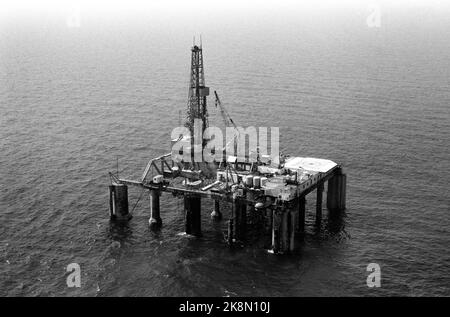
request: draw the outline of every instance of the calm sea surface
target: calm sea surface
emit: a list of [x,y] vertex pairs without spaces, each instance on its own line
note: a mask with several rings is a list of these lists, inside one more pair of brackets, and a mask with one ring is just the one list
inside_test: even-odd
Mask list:
[[[450,194],[450,50],[448,13],[433,9],[385,12],[380,28],[367,28],[365,8],[354,12],[287,12],[225,13],[217,16],[204,14],[192,25],[189,18],[165,17],[126,19],[81,15],[81,28],[67,28],[65,20],[44,15],[13,18],[0,22],[0,296],[109,296],[113,295],[176,296],[231,296],[450,295]],[[192,36],[202,33],[207,86],[217,90],[236,123],[242,126],[279,126],[281,135],[281,148],[293,155],[326,158],[342,163],[348,178],[346,215],[339,222],[329,220],[326,211],[320,231],[314,225],[314,194],[307,198],[307,235],[296,255],[280,257],[269,254],[255,242],[241,249],[229,249],[222,240],[226,222],[213,223],[208,217],[214,203],[203,200],[202,239],[183,237],[182,201],[169,195],[161,196],[163,229],[154,233],[148,228],[149,200],[146,194],[136,206],[133,218],[125,227],[109,222],[108,171],[115,171],[118,156],[121,177],[138,178],[150,158],[165,153],[170,146],[170,131],[179,123],[179,110],[185,112]],[[81,265],[82,288],[67,288],[65,267],[73,261]],[[368,289],[366,266],[373,261],[382,267],[382,288]],[[210,96],[209,105],[211,124],[222,123]],[[141,191],[130,187],[130,209],[135,205]]]

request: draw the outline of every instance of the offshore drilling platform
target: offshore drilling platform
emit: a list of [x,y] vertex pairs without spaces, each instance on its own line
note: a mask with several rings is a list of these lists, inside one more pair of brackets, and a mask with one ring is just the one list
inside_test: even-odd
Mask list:
[[[282,254],[294,251],[305,230],[305,196],[316,190],[316,224],[320,225],[322,217],[322,206],[325,183],[327,183],[326,204],[330,213],[338,214],[345,209],[346,191],[346,176],[342,171],[341,166],[329,160],[304,157],[292,157],[281,155],[256,154],[256,159],[251,160],[249,155],[241,156],[224,149],[220,159],[209,162],[194,160],[195,148],[199,148],[200,156],[210,140],[202,136],[208,126],[207,98],[210,93],[205,84],[202,47],[194,44],[191,50],[191,66],[186,125],[189,134],[172,141],[172,145],[177,142],[185,142],[184,151],[194,149],[187,154],[177,150],[149,160],[140,180],[120,179],[118,174],[110,173],[111,184],[109,188],[110,196],[110,218],[115,221],[127,221],[131,219],[128,203],[128,186],[135,186],[148,191],[150,199],[150,215],[149,224],[152,229],[160,228],[162,224],[160,208],[161,192],[168,192],[184,200],[185,228],[186,235],[201,236],[201,199],[210,199],[213,206],[212,218],[219,221],[223,218],[221,204],[231,204],[226,216],[227,220],[226,241],[231,245],[244,243],[250,234],[249,223],[265,236],[270,238],[269,248],[273,253]],[[216,106],[218,106],[225,123],[233,128],[238,128],[220,101],[218,94],[214,91]],[[200,123],[200,144],[195,144],[195,126]]]

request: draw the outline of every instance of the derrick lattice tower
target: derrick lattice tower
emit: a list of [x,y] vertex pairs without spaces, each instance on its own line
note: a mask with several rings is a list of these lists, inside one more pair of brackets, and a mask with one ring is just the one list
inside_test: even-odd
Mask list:
[[187,119],[185,126],[190,130],[191,136],[193,136],[194,128],[194,120],[199,118],[202,122],[202,134],[208,126],[207,97],[209,94],[209,87],[205,87],[204,67],[203,60],[202,45],[198,46],[194,44],[191,50],[191,66],[189,90],[188,100]]

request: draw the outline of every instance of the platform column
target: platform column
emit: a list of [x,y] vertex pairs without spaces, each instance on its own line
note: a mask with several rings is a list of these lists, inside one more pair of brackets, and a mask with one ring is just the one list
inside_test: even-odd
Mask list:
[[341,210],[345,210],[346,208],[346,174],[341,174],[340,177],[340,198],[339,209]]
[[335,174],[335,175],[328,180],[327,193],[327,209],[330,211],[334,211],[338,209],[338,180],[339,176]]
[[240,240],[242,241],[245,239],[247,230],[247,218],[248,206],[246,203],[242,202],[239,203],[241,210],[239,222],[240,226]]
[[268,208],[264,210],[264,227],[265,233],[270,233],[272,232],[273,222],[273,213],[272,209]]
[[275,208],[272,212],[273,216],[272,217],[272,249],[275,254],[279,253],[280,252],[281,244],[280,246],[281,235],[282,215],[280,211]]
[[128,220],[132,217],[129,213],[128,200],[128,187],[124,184],[114,183],[109,186],[110,198],[110,215],[111,219],[116,220]]
[[234,240],[237,241],[241,241],[243,240],[245,235],[246,219],[246,209],[245,204],[234,198],[233,203],[233,218]]
[[149,224],[151,228],[157,228],[161,226],[162,225],[162,221],[160,215],[160,195],[161,195],[160,191],[156,190],[150,190],[150,215]]
[[233,226],[234,222],[232,218],[231,217],[228,221],[228,235],[227,239],[228,243],[230,246],[233,245],[234,239],[234,228]]
[[305,230],[305,226],[306,202],[305,196],[302,196],[300,197],[299,198],[298,206],[299,210],[299,232],[302,232],[302,234]]
[[293,210],[290,210],[289,213],[289,251],[294,251],[296,246],[296,229],[297,223],[298,223],[296,218],[297,212]]
[[220,204],[219,200],[215,199],[214,200],[214,209],[211,214],[211,218],[214,220],[220,220],[222,217],[222,215],[220,211]]
[[254,195],[252,191],[248,190],[247,189],[246,196],[247,201],[251,201],[252,203],[246,205],[246,211],[248,220],[249,218],[249,223],[252,224],[259,222],[260,213],[256,213],[255,210],[255,205],[253,201],[254,199]]
[[232,235],[233,241],[235,241],[239,240],[239,233],[240,235],[239,229],[240,209],[240,207],[237,201],[237,200],[234,199],[232,203],[232,229],[233,237]]
[[321,223],[322,215],[322,206],[323,194],[324,186],[323,182],[320,182],[317,187],[317,191],[316,210],[316,224],[320,224]]
[[286,208],[283,208],[281,216],[281,238],[280,249],[282,253],[286,253],[289,251],[290,247],[290,225],[289,221],[290,213]]
[[186,234],[190,234],[196,236],[201,236],[201,200],[200,196],[194,195],[185,195],[184,198],[185,220],[185,228]]
[[331,212],[343,210],[346,208],[346,175],[342,173],[340,169],[334,176],[328,180],[327,199],[327,207]]
[[272,219],[273,213],[271,209],[263,205],[259,205],[259,207],[255,208],[255,210],[261,218],[262,222],[262,230],[264,237],[264,243],[266,247],[271,248],[272,244],[272,236],[271,238],[272,230]]

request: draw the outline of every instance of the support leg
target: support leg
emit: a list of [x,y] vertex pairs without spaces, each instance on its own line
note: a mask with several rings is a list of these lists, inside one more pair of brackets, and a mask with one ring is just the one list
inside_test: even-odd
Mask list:
[[162,225],[162,221],[160,215],[160,192],[157,190],[150,190],[150,215],[149,224],[151,228],[157,228],[161,226]]
[[289,240],[290,238],[289,245],[289,251],[294,251],[296,247],[296,225],[297,221],[296,216],[297,213],[295,211],[291,210],[289,212]]
[[290,227],[289,218],[289,210],[288,210],[284,208],[282,211],[281,220],[281,248],[280,248],[282,253],[286,253],[289,251],[290,247],[290,236],[289,231]]
[[110,212],[110,218],[111,220],[114,219],[115,215],[114,195],[114,186],[112,185],[109,186],[109,190],[110,198],[109,196]]
[[110,193],[110,211],[111,219],[116,220],[127,220],[131,219],[131,214],[129,214],[128,197],[128,189],[127,185],[114,183],[109,187]]
[[222,219],[222,215],[220,211],[220,204],[219,200],[214,199],[214,209],[211,214],[211,218],[214,220],[218,220],[217,221]]
[[248,207],[245,203],[241,203],[240,206],[241,210],[240,217],[241,217],[239,223],[240,221],[240,240],[243,241],[245,240],[247,231],[247,207]]
[[269,208],[265,208],[265,209],[260,211],[263,213],[263,218],[264,224],[263,222],[264,228],[263,226],[264,242],[265,246],[269,249],[273,248],[272,238],[273,222],[273,211]]
[[346,208],[346,175],[342,174],[342,170],[338,170],[334,176],[328,180],[327,201],[327,207],[330,212],[338,212]]
[[199,196],[191,195],[184,195],[185,221],[185,227],[186,233],[196,236],[201,236],[201,199]]
[[282,220],[281,218],[281,214],[278,210],[274,209],[273,211],[273,215],[272,220],[273,218],[272,225],[272,249],[275,254],[279,253],[280,249],[281,231],[281,224]]
[[339,190],[339,175],[335,175],[328,180],[327,193],[327,209],[331,212],[335,212],[333,211],[340,209],[338,208],[339,204],[339,194],[338,196]]
[[324,187],[323,182],[322,182],[318,184],[317,191],[316,210],[316,224],[319,225],[320,225],[322,217],[322,205],[323,191]]
[[[254,203],[252,203],[246,205],[246,211],[249,222],[251,224],[257,223],[260,220],[256,217],[261,214],[259,213],[255,213],[255,208]],[[246,195],[246,199],[249,201],[253,201],[254,197],[253,191],[247,190]]]
[[298,205],[299,211],[299,232],[303,233],[305,230],[305,211],[306,201],[305,196],[303,196],[299,198],[299,207]]
[[238,201],[239,200],[234,200],[233,203],[233,220],[234,236],[234,240],[237,241],[241,241],[243,240],[245,236],[246,220],[246,210],[245,205]]
[[233,219],[229,219],[228,222],[228,238],[227,236],[228,243],[231,247],[233,245],[234,239],[234,234]]
[[346,174],[342,174],[340,178],[340,204],[339,206],[340,210],[345,210],[346,208]]

